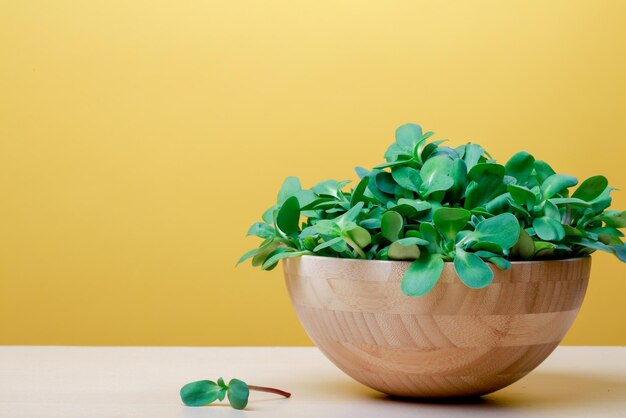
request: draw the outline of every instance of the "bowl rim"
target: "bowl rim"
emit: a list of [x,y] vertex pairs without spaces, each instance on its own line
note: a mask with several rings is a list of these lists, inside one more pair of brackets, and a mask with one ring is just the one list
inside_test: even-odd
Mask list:
[[[411,264],[414,260],[369,260],[353,258],[330,257],[326,256],[312,255],[305,254],[294,258],[323,259],[344,262],[374,263],[393,264],[402,263],[407,264]],[[584,260],[591,259],[591,255],[586,255],[582,256],[561,259],[543,260],[513,261],[509,261],[513,265],[540,264],[549,263],[553,263],[576,262]],[[451,261],[445,261],[444,265],[450,265],[454,263]],[[281,260],[284,262],[294,259],[292,257]]]

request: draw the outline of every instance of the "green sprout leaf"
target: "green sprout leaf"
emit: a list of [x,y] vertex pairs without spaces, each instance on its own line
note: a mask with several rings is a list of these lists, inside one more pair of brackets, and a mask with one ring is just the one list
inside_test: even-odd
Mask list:
[[463,239],[466,241],[474,240],[479,242],[484,241],[494,243],[498,245],[503,249],[508,249],[514,245],[517,241],[519,236],[520,226],[516,217],[509,213],[504,213],[485,220],[477,224],[475,231],[468,235]]
[[626,211],[615,211],[611,210],[603,214],[600,218],[608,227],[619,228],[626,228]]
[[541,189],[544,197],[544,199],[548,199],[567,188],[574,186],[579,182],[575,177],[569,175],[561,174],[554,174],[549,177],[545,179],[541,185]]
[[436,284],[443,270],[444,263],[440,255],[423,253],[420,258],[411,264],[404,274],[401,284],[401,288],[403,293],[408,296],[422,296],[428,293]]
[[278,194],[277,200],[278,204],[282,204],[289,198],[296,195],[297,193],[301,191],[301,186],[300,182],[298,178],[293,176],[291,176],[286,178]]
[[515,245],[511,249],[511,257],[523,260],[531,260],[535,252],[535,249],[533,240],[527,232],[521,228],[520,233],[518,240]]
[[248,231],[247,235],[249,236],[253,235],[262,238],[266,239],[274,237],[276,233],[275,229],[271,226],[263,222],[258,222],[253,224]]
[[462,249],[457,247],[456,252],[456,256],[454,259],[454,267],[456,272],[459,277],[468,287],[476,289],[485,287],[491,283],[493,279],[493,272],[485,262],[480,257],[473,253],[467,252]]
[[420,188],[422,194],[426,196],[438,191],[445,191],[451,188],[454,184],[454,179],[450,176],[453,167],[453,163],[451,159],[445,156],[435,156],[435,157],[428,159],[424,164],[420,172],[420,176],[422,180],[422,184]]
[[364,228],[359,226],[355,226],[345,232],[348,237],[357,245],[361,248],[363,248],[367,246],[371,243],[372,239],[370,233]]
[[393,170],[392,175],[393,179],[401,186],[406,189],[411,191],[418,192],[422,182],[419,171],[413,168],[409,167],[401,167]]
[[403,147],[410,148],[412,153],[414,147],[422,140],[422,129],[419,125],[412,123],[408,123],[397,128],[395,134],[396,142]]
[[[395,260],[414,260],[420,257],[420,252],[419,247],[415,244],[405,244],[400,241],[404,240],[399,240],[392,243],[388,248],[388,258]],[[405,240],[412,239],[410,238],[405,238]]]
[[181,400],[185,405],[197,407],[207,405],[217,400],[221,401],[227,396],[230,404],[233,408],[239,410],[243,409],[247,406],[249,397],[250,390],[266,392],[276,394],[288,398],[292,395],[282,390],[269,387],[259,386],[250,386],[244,382],[238,379],[231,379],[227,385],[221,376],[216,383],[209,380],[202,380],[189,383],[183,386],[180,391]]
[[573,198],[577,198],[589,202],[593,200],[599,196],[608,186],[608,180],[603,176],[597,175],[599,176],[593,176],[583,181],[580,185],[572,195]]
[[321,182],[311,188],[311,191],[318,195],[323,196],[329,196],[337,198],[341,190],[344,186],[351,181],[347,181],[339,182],[335,180],[328,180]]
[[249,394],[249,390],[248,385],[244,382],[240,380],[236,379],[231,379],[228,385],[227,395],[230,403],[233,408],[239,410],[243,409],[247,406],[248,402]]
[[382,216],[381,223],[381,230],[383,237],[392,242],[398,240],[403,227],[403,221],[402,216],[398,213],[394,211],[388,211]]
[[297,234],[299,231],[300,208],[298,200],[294,195],[285,200],[278,212],[276,223],[279,229],[287,235]]
[[530,180],[534,166],[535,160],[533,156],[525,151],[521,151],[512,156],[510,160],[505,165],[505,174],[515,178],[518,185],[525,185]]
[[536,202],[536,195],[532,191],[527,188],[522,186],[514,185],[511,184],[507,186],[508,193],[509,192],[512,199],[517,203],[524,206],[528,205],[533,206]]
[[471,215],[470,211],[460,208],[439,208],[434,212],[433,217],[434,224],[442,235],[449,241],[454,241],[457,234],[460,231],[466,226],[469,221]]
[[534,166],[537,179],[538,183],[541,184],[548,178],[553,175],[557,173],[550,167],[550,165],[545,162],[541,160],[536,160]]
[[202,406],[213,402],[218,399],[219,394],[222,389],[219,385],[212,381],[206,380],[201,380],[184,385],[181,389],[180,394],[182,400],[185,405],[192,406]]
[[561,241],[565,236],[565,231],[563,227],[560,222],[552,218],[545,216],[533,219],[533,227],[536,233],[542,240],[547,241]]

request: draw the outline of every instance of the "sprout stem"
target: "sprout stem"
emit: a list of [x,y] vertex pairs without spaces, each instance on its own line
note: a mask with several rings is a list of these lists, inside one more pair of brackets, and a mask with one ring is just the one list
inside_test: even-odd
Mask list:
[[249,385],[248,386],[249,390],[251,390],[271,393],[283,396],[287,398],[291,397],[291,393],[274,388],[268,387]]

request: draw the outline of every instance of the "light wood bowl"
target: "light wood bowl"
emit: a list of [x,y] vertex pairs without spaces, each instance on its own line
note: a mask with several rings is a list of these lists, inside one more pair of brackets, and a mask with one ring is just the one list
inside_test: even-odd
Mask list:
[[426,398],[475,396],[487,394],[517,381],[536,367],[556,348],[572,324],[580,308],[587,286],[591,263],[591,257],[554,261],[513,262],[513,268],[503,271],[493,267],[495,276],[492,284],[482,289],[470,289],[463,284],[455,273],[452,263],[446,263],[441,278],[431,292],[419,299],[402,295],[399,282],[411,262],[391,261],[371,261],[309,256],[284,259],[284,273],[289,294],[298,316],[309,336],[326,356],[338,367],[354,379],[372,388],[391,395]]

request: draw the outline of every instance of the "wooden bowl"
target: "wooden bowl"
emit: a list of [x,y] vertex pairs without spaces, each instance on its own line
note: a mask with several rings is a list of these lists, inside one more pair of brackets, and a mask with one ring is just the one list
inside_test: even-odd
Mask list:
[[591,263],[590,257],[553,261],[514,262],[511,269],[503,271],[493,267],[495,276],[492,284],[482,289],[470,289],[463,284],[456,274],[452,263],[446,263],[441,277],[431,292],[420,298],[407,297],[400,290],[400,280],[411,262],[391,261],[371,261],[309,256],[285,259],[283,266],[288,291],[297,314],[307,333],[323,353],[338,367],[354,379],[372,388],[391,395],[426,398],[475,396],[490,393],[513,383],[538,366],[558,345],[572,324],[580,308],[587,286]]

